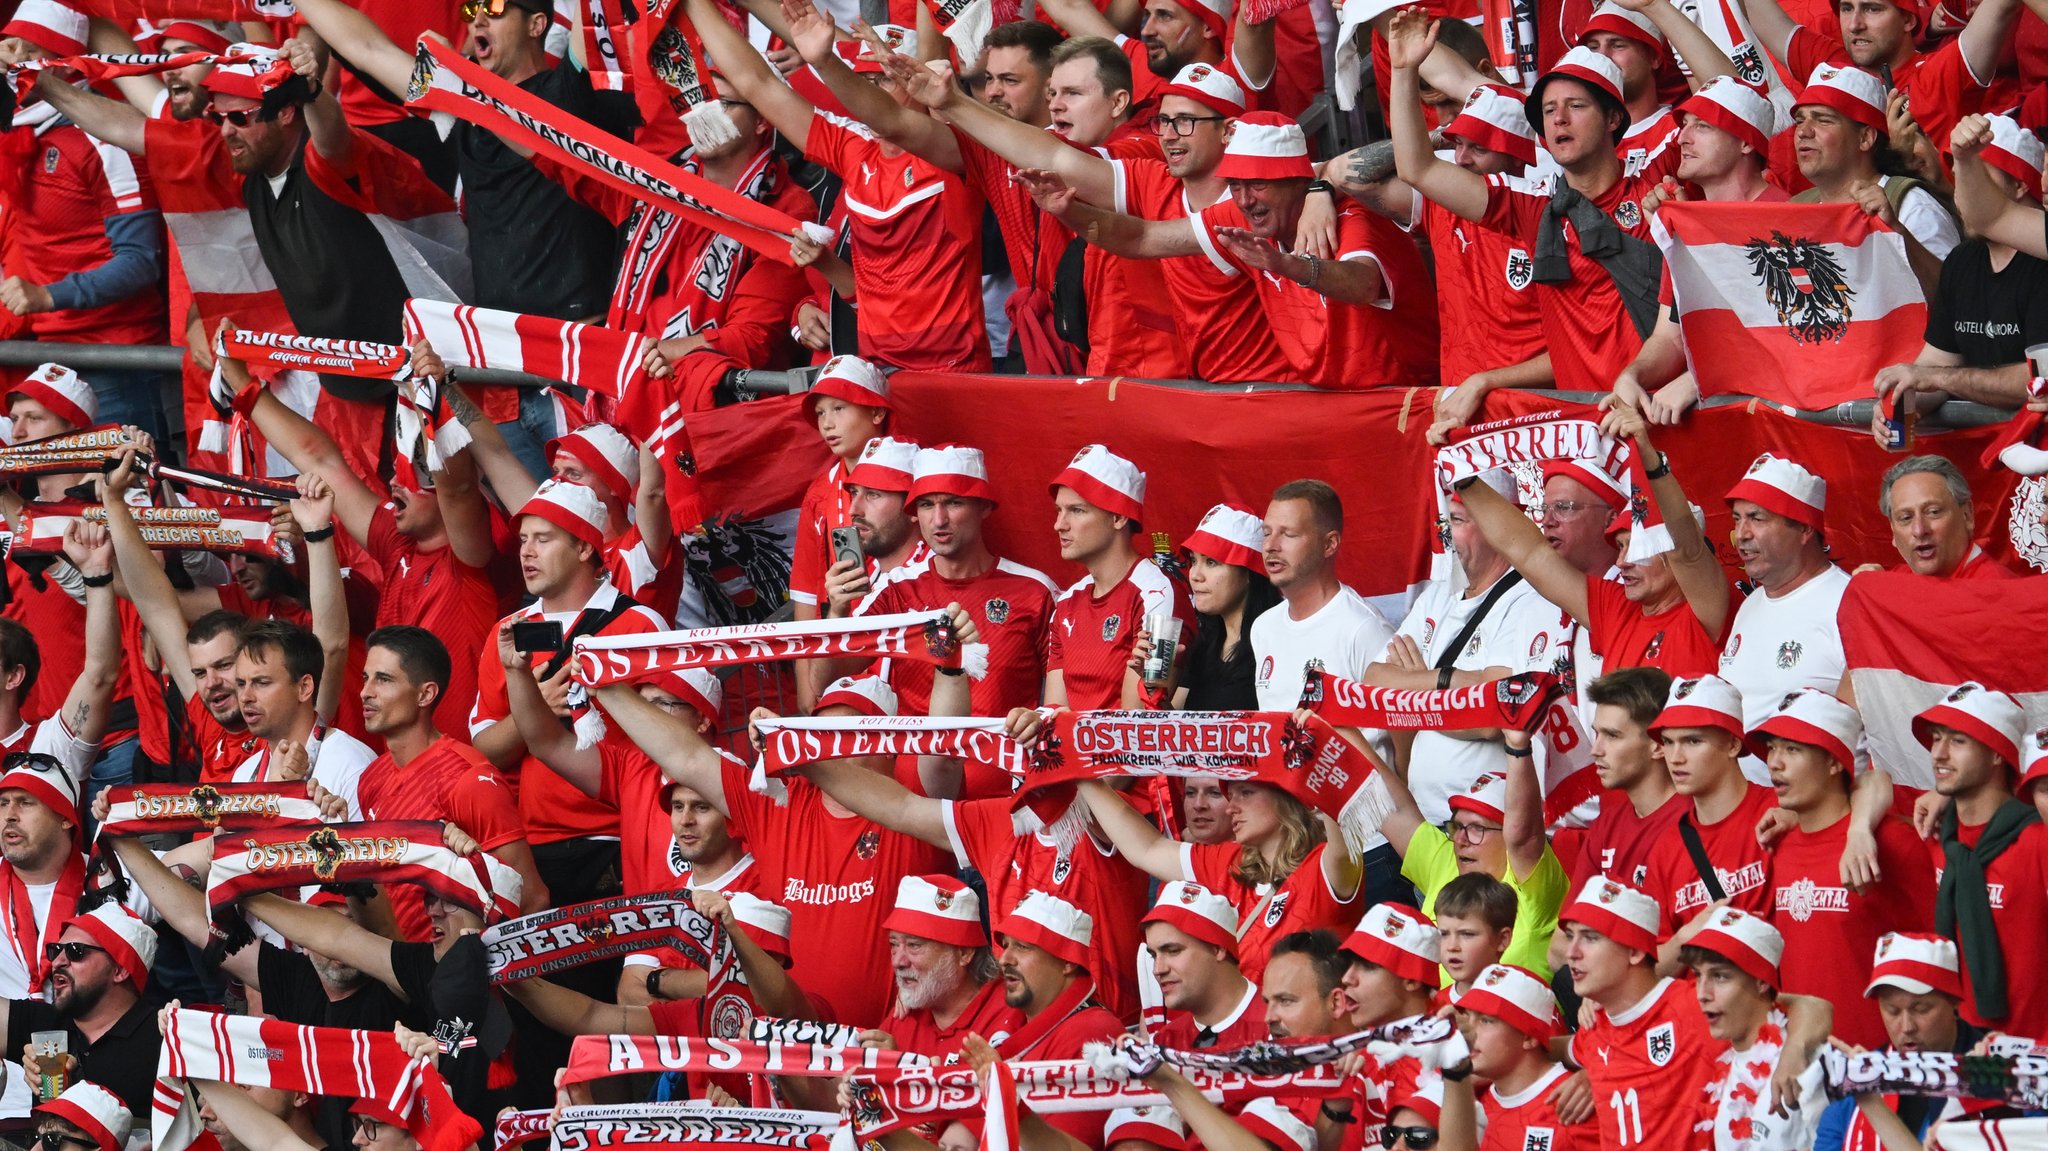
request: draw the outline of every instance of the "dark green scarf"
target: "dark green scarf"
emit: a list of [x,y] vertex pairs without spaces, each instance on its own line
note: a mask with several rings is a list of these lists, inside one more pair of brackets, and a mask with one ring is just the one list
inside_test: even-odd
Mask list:
[[1936,899],[1936,932],[1956,940],[1969,975],[1970,988],[1978,1015],[1987,1020],[2003,1019],[2008,1012],[2006,967],[1991,906],[1986,877],[1987,868],[2030,826],[2042,821],[2034,806],[2009,797],[1992,815],[1974,848],[1965,847],[1957,838],[1958,820],[1953,803],[1943,812],[1937,829],[1946,859]]

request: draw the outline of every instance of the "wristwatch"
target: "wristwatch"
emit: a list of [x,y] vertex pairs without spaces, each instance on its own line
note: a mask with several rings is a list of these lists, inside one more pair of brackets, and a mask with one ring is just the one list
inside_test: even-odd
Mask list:
[[664,968],[657,966],[649,970],[645,980],[645,988],[650,999],[656,1001],[662,1001],[666,998],[661,994],[660,985],[661,977],[666,972]]
[[1306,189],[1307,193],[1320,192],[1329,194],[1334,198],[1336,194],[1334,187],[1327,180],[1317,179],[1310,182]]

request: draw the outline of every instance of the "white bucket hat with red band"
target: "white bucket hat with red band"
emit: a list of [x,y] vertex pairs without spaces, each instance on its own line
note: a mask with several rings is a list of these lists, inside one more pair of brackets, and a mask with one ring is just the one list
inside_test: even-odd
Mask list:
[[1112,1148],[1121,1141],[1134,1140],[1152,1144],[1170,1151],[1184,1151],[1186,1144],[1186,1126],[1179,1114],[1168,1104],[1153,1105],[1118,1109],[1111,1112],[1104,1125],[1103,1146]]
[[1226,504],[1217,504],[1207,511],[1195,530],[1184,543],[1187,549],[1217,562],[1263,572],[1264,525],[1262,519],[1251,512]]
[[72,1124],[87,1133],[102,1151],[122,1151],[133,1127],[133,1114],[119,1098],[102,1086],[88,1081],[78,1081],[68,1087],[56,1098],[33,1108],[34,1114],[51,1116]]
[[1112,514],[1138,520],[1142,518],[1146,489],[1146,475],[1134,464],[1101,444],[1090,444],[1081,449],[1069,464],[1048,486],[1053,491],[1062,486],[1070,488],[1094,506]]
[[1765,452],[1753,461],[1743,478],[1731,487],[1724,498],[1725,502],[1748,501],[1768,511],[1821,531],[1825,529],[1826,481],[1794,461]]
[[1226,179],[1251,180],[1314,179],[1305,133],[1297,122],[1279,113],[1255,111],[1246,113],[1234,122],[1223,156],[1215,170],[1215,176]]
[[217,55],[224,54],[232,42],[231,37],[212,22],[196,20],[172,20],[158,29],[157,40],[160,45],[173,41],[182,41],[192,45],[198,50]]
[[880,676],[869,675],[842,677],[829,685],[817,700],[816,711],[833,706],[845,706],[869,717],[896,716],[899,712],[899,698],[889,684]]
[[1918,995],[1940,992],[1958,999],[1963,997],[1959,953],[1955,942],[1934,934],[1889,932],[1879,938],[1874,952],[1872,975],[1864,994],[1866,998],[1875,996],[1881,987],[1893,987]]
[[1597,7],[1582,29],[1578,40],[1582,45],[1588,36],[1596,32],[1605,32],[1623,36],[1658,50],[1665,48],[1667,38],[1646,15],[1623,7],[1609,0]]
[[[1214,65],[1196,63],[1184,66],[1173,78],[1172,82],[1160,91],[1159,96],[1179,96],[1193,101],[1217,113],[1231,117],[1239,117],[1245,113],[1247,101],[1243,89],[1234,78]],[[1190,0],[1191,4],[1198,4],[1200,0]]]
[[33,400],[76,429],[89,428],[97,422],[97,398],[91,387],[72,369],[56,363],[44,363],[8,391],[9,396],[20,395]]
[[1863,736],[1864,726],[1858,710],[1828,692],[1813,688],[1803,688],[1783,696],[1774,712],[1749,733],[1746,743],[1751,754],[1766,760],[1771,736],[1821,748],[1852,772],[1855,765],[1854,750]]
[[1448,800],[1448,807],[1455,811],[1467,811],[1497,822],[1503,821],[1506,798],[1506,775],[1496,772],[1485,772],[1476,777],[1464,791],[1453,795]]
[[854,405],[889,409],[893,407],[886,378],[878,367],[854,355],[838,355],[827,361],[816,380],[805,394],[806,411],[812,410],[817,399],[835,398]]
[[1317,1151],[1317,1138],[1315,1129],[1273,1097],[1260,1097],[1245,1106],[1236,1116],[1237,1122],[1251,1133],[1280,1151]]
[[1620,132],[1626,132],[1631,119],[1622,94],[1624,82],[1619,67],[1605,56],[1583,45],[1571,49],[1553,65],[1551,69],[1538,77],[1523,105],[1526,118],[1540,136],[1543,125],[1542,101],[1545,89],[1551,81],[1562,78],[1581,82],[1609,99],[1611,110],[1619,111],[1622,118]]
[[919,448],[913,460],[912,482],[905,498],[912,504],[927,496],[948,495],[982,499],[996,505],[982,452],[978,449],[956,445],[943,445],[930,448]]
[[1440,953],[1439,931],[1431,919],[1418,910],[1390,903],[1380,903],[1369,909],[1341,948],[1359,959],[1385,969],[1401,978],[1435,987],[1439,979]]
[[1669,687],[1666,705],[1650,725],[1650,736],[1655,739],[1659,730],[1667,728],[1716,728],[1729,732],[1740,742],[1746,736],[1741,695],[1733,685],[1717,676],[1704,676],[1674,680]]
[[76,927],[92,937],[98,945],[105,949],[115,964],[127,972],[138,993],[146,987],[158,946],[158,936],[153,928],[122,906],[109,902],[65,922],[64,929]]
[[659,678],[641,681],[678,697],[693,707],[705,718],[716,719],[722,711],[722,684],[716,674],[704,668],[671,670]]
[[209,92],[260,101],[269,93],[288,81],[294,74],[291,64],[280,55],[274,47],[246,42],[239,42],[229,46],[228,55],[251,57],[247,62],[217,65],[204,77],[203,86]]
[[1182,881],[1174,881],[1163,886],[1153,908],[1142,918],[1141,923],[1165,923],[1202,942],[1222,948],[1234,957],[1238,954],[1239,915],[1227,899],[1198,884]]
[[1779,931],[1765,920],[1731,907],[1723,907],[1713,912],[1706,925],[1688,941],[1691,946],[1714,952],[1726,959],[1740,970],[1775,989],[1780,985],[1779,965],[1782,959],[1785,943]]
[[858,460],[845,477],[845,483],[885,492],[908,492],[912,485],[916,457],[920,449],[913,441],[880,436],[871,438],[863,448]]
[[1559,477],[1569,478],[1583,485],[1611,509],[1626,509],[1630,504],[1629,494],[1622,482],[1598,465],[1586,460],[1548,460],[1539,465],[1544,481]]
[[25,0],[16,8],[12,18],[0,31],[0,38],[20,37],[54,56],[76,56],[86,52],[89,23],[88,15],[84,12],[53,0]]
[[541,484],[518,512],[518,517],[537,516],[561,528],[594,549],[602,549],[607,515],[603,501],[593,489],[585,485],[558,480],[550,480]]
[[790,942],[791,912],[785,907],[744,892],[731,892],[726,896],[736,921],[753,941],[763,949],[788,964],[791,955]]
[[1768,153],[1770,138],[1778,133],[1781,125],[1776,107],[1764,96],[1732,76],[1717,76],[1677,106],[1679,114],[1693,116],[1737,138],[1759,153]]
[[17,789],[27,792],[77,830],[81,824],[79,809],[79,784],[55,757],[37,754],[23,756],[0,777],[0,792]]
[[1885,86],[1879,75],[1857,67],[1837,67],[1823,63],[1814,69],[1793,106],[1818,105],[1831,108],[1855,122],[1883,133],[1888,130]]
[[549,442],[545,450],[551,462],[557,454],[568,454],[603,482],[614,500],[631,504],[637,496],[639,484],[639,448],[635,442],[614,425],[606,423],[587,424]]
[[1521,967],[1495,963],[1483,970],[1457,1001],[1459,1009],[1494,1016],[1530,1037],[1546,1042],[1563,1032],[1555,996],[1547,982]]
[[2044,146],[2039,136],[2022,126],[2009,115],[1992,115],[1988,117],[1991,130],[1991,141],[1981,150],[1982,159],[2012,177],[2030,197],[2039,202],[2042,198],[2042,177],[2044,162]]
[[1481,84],[1474,87],[1462,109],[1442,130],[1445,135],[1456,136],[1491,151],[1509,154],[1524,164],[1535,163],[1537,150],[1536,140],[1522,106],[1520,95],[1507,88],[1490,84]]
[[2013,697],[1975,682],[1966,682],[1953,689],[1939,702],[1915,716],[1911,724],[1914,735],[1924,747],[1931,747],[1932,728],[1937,725],[1958,731],[1982,743],[2017,770],[2021,762],[2019,746],[2027,725],[2024,709]]
[[1093,937],[1094,925],[1092,916],[1064,900],[1041,891],[1032,890],[994,929],[998,935],[1039,948],[1061,960],[1086,968],[1090,965],[1088,949]]
[[909,875],[900,878],[893,909],[883,924],[884,929],[955,947],[970,948],[986,947],[990,943],[980,923],[980,901],[974,890],[954,877],[946,875]]
[[1220,43],[1228,39],[1234,14],[1232,0],[1177,0],[1187,11],[1201,21],[1215,36]]
[[1657,950],[1660,919],[1659,905],[1652,897],[1604,875],[1597,875],[1588,880],[1576,898],[1559,913],[1560,922],[1575,922],[1594,929],[1622,946],[1635,950],[1653,953]]

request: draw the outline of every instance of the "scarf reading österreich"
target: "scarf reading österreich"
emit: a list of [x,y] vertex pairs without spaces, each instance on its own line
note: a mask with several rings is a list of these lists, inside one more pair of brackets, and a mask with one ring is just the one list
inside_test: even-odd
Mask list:
[[444,824],[432,821],[368,821],[304,827],[268,828],[215,837],[207,893],[215,932],[230,953],[250,936],[234,905],[237,900],[252,894],[311,885],[357,882],[420,884],[436,894],[479,912],[489,923],[516,912],[520,882],[518,874],[483,851],[464,857],[444,846]]
[[800,225],[794,217],[670,165],[650,153],[566,113],[460,57],[452,46],[433,40],[421,40],[405,102],[436,113],[446,113],[479,125],[641,200],[736,239],[771,259],[790,263],[789,237]]
[[[145,541],[154,549],[172,549],[246,555],[292,562],[291,538],[274,535],[271,509],[267,506],[220,505],[204,507],[131,506],[129,510]],[[72,500],[24,502],[13,549],[16,554],[54,556],[62,554],[65,531],[76,521],[104,525],[107,514],[103,505]]]
[[109,789],[110,810],[99,831],[103,835],[120,837],[161,833],[210,834],[217,830],[232,832],[266,827],[319,824],[325,822],[318,805],[308,798],[303,784],[279,785],[267,782],[192,784],[121,784]]
[[214,349],[216,355],[236,359],[254,369],[299,370],[367,378],[398,379],[409,370],[410,354],[405,346],[364,341],[313,337],[294,334],[233,329],[216,334]]
[[1448,509],[1452,484],[1498,468],[1538,464],[1552,460],[1582,460],[1616,477],[1625,473],[1633,453],[1629,444],[1602,433],[1597,418],[1568,415],[1564,409],[1553,409],[1470,426],[1451,433],[1450,442],[1438,449],[1434,462],[1439,525],[1432,541],[1431,579],[1450,578]]
[[755,725],[763,743],[753,790],[773,796],[779,804],[787,801],[781,777],[807,764],[841,759],[869,757],[933,756],[961,759],[1021,777],[1027,764],[1024,751],[1003,733],[1007,721],[1001,718],[908,716],[793,717],[763,720]]
[[979,680],[987,671],[987,646],[959,643],[944,610],[887,615],[577,638],[573,647],[573,681],[591,688],[634,682],[672,671],[824,657],[885,657],[925,663],[940,668],[960,668]]
[[687,890],[653,895],[610,898],[553,909],[497,923],[483,932],[491,979],[496,984],[514,982],[590,962],[662,947],[676,949],[688,964],[710,972],[733,967],[731,938],[716,922],[696,911]]
[[1400,731],[1502,728],[1533,731],[1534,739],[1545,746],[1542,781],[1546,822],[1555,822],[1598,790],[1598,778],[1590,756],[1590,742],[1556,675],[1533,672],[1441,691],[1414,691],[1372,687],[1338,677],[1312,666],[1306,670],[1300,705],[1334,726]]
[[572,1106],[561,1110],[552,1131],[552,1151],[595,1151],[629,1145],[645,1147],[713,1145],[760,1151],[823,1151],[842,1121],[837,1113],[733,1107],[707,1107],[697,1103],[633,1103],[629,1104]]
[[294,1025],[269,1019],[180,1008],[167,1013],[153,1098],[152,1133],[155,1151],[183,1151],[202,1134],[195,1095],[186,1081],[196,1079],[338,1097],[374,1099],[406,1119],[408,1129],[425,1151],[462,1151],[482,1136],[481,1125],[457,1109],[432,1059],[410,1057],[392,1033]]
[[1288,712],[1173,712],[1106,710],[1057,713],[1034,745],[1016,797],[1016,805],[1028,805],[1047,822],[1067,805],[1064,792],[1046,790],[1098,778],[1211,775],[1225,781],[1251,781],[1275,786],[1337,821],[1355,850],[1359,850],[1394,806],[1371,758],[1338,735],[1330,725],[1314,715],[1301,724]]
[[2028,1110],[2048,1109],[2048,1052],[2019,1037],[2007,1037],[2015,1042],[1993,1046],[1983,1055],[1970,1055],[1936,1051],[1869,1051],[1847,1054],[1828,1047],[1806,1074],[1818,1074],[1829,1098],[1868,1094],[1897,1094],[2000,1101]]

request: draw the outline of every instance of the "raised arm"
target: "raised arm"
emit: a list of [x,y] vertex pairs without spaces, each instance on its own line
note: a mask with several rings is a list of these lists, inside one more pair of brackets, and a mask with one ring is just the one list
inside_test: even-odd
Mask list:
[[237,1144],[249,1151],[317,1151],[296,1134],[288,1123],[254,1101],[243,1088],[214,1080],[192,1080],[193,1084],[206,1104]]
[[1500,552],[1538,593],[1583,624],[1589,614],[1585,577],[1546,543],[1541,530],[1529,517],[1488,485],[1474,481],[1463,484],[1458,493],[1470,518],[1490,545]]
[[[166,93],[166,86],[158,75],[146,74],[114,78],[113,83],[127,103],[146,117],[155,112]],[[139,53],[140,49],[133,38],[118,26],[103,18],[93,17],[89,23],[88,48],[93,53],[118,55]],[[126,145],[114,144],[126,150]]]
[[595,1034],[627,1034],[650,1035],[655,1033],[651,1012],[645,1006],[628,1006],[602,1002],[590,996],[544,979],[534,978],[504,983],[501,987],[547,1028],[564,1035]]
[[146,115],[125,102],[113,100],[60,80],[52,70],[44,69],[35,77],[35,92],[89,135],[137,156],[144,154]]
[[1085,36],[1100,36],[1116,42],[1124,33],[1089,0],[1038,0],[1037,10],[1041,18],[1052,22],[1070,38]]
[[476,469],[493,490],[502,506],[515,509],[523,505],[538,487],[538,482],[513,453],[496,426],[459,384],[447,380],[445,363],[424,339],[413,347],[413,369],[416,374],[431,374],[443,378],[443,393],[456,417],[471,436],[470,452]]
[[1955,202],[1966,228],[1987,240],[2011,247],[2037,258],[2048,259],[2048,216],[2040,207],[2023,204],[2001,195],[1983,162],[1981,153],[1992,137],[1988,117],[1971,114],[1958,123],[1951,136]]
[[1784,10],[1778,0],[1742,0],[1744,11],[1759,39],[1774,58],[1781,62],[1786,61],[1791,37],[1798,26]]
[[1186,1122],[1191,1140],[1197,1140],[1210,1151],[1270,1151],[1268,1141],[1246,1128],[1172,1067],[1162,1062],[1145,1080],[1167,1098],[1170,1107]]
[[332,50],[354,67],[393,93],[404,93],[408,87],[414,62],[413,51],[394,43],[368,16],[341,0],[310,0],[297,6],[297,11],[311,30]]
[[[211,939],[211,925],[208,906],[202,889],[203,877],[195,874],[189,878],[175,873],[137,837],[108,837],[124,872],[140,889],[163,920],[194,947],[205,949]],[[221,969],[235,979],[260,991],[257,960],[262,944],[253,941],[224,958]],[[94,820],[104,822],[108,807],[105,789],[95,801]]]
[[951,850],[944,819],[944,801],[914,794],[889,775],[852,760],[834,760],[809,765],[802,772],[836,801],[859,816],[944,850]]
[[[872,128],[880,138],[951,172],[963,171],[962,155],[952,132],[920,110],[905,107],[886,91],[855,73],[835,52],[836,28],[812,0],[782,0],[782,11],[790,29],[791,43],[853,117]],[[923,63],[912,60],[909,67],[923,73]]]
[[597,689],[595,696],[607,717],[656,762],[667,778],[699,793],[729,816],[724,785],[724,759],[695,728],[643,699],[631,685],[615,684]]
[[688,17],[701,35],[706,52],[717,62],[722,76],[799,151],[806,149],[810,126],[817,109],[788,85],[776,71],[717,11],[711,0],[686,0]]
[[[71,734],[82,743],[98,744],[106,731],[114,692],[121,674],[122,648],[119,613],[111,583],[115,564],[113,547],[106,527],[75,519],[66,528],[62,547],[66,557],[82,576],[101,585],[87,584],[83,664],[66,697],[59,715]],[[172,652],[183,653],[182,643]]]
[[[1975,81],[1980,89],[1987,86],[1997,73],[2000,57],[2011,36],[2012,28],[2021,7],[2020,0],[1983,0],[1976,5],[1958,39],[1958,46],[1970,78]],[[1967,99],[1969,93],[1957,93]]]
[[223,356],[218,361],[230,384],[238,391],[251,386],[260,390],[248,414],[267,443],[287,458],[299,471],[317,473],[332,490],[336,517],[358,544],[367,545],[370,524],[380,502],[378,497],[345,461],[330,436],[279,400],[268,387],[253,379],[240,361]]
[[392,941],[367,930],[335,911],[303,904],[269,893],[259,893],[241,901],[244,912],[262,921],[299,947],[351,966],[385,984],[394,994],[404,998],[404,992],[397,979],[391,959]]
[[1507,773],[1503,834],[1510,866],[1517,881],[1527,881],[1541,861],[1547,843],[1544,827],[1542,787],[1536,771],[1529,733],[1515,730],[1503,730],[1507,751]]
[[1058,174],[1042,169],[1019,169],[1014,178],[1031,192],[1038,206],[1065,222],[1076,234],[1111,254],[1130,258],[1153,259],[1201,254],[1201,247],[1190,218],[1156,221],[1138,219],[1084,203]]
[[106,523],[125,590],[161,658],[164,669],[182,696],[189,699],[197,693],[197,683],[185,654],[186,619],[181,609],[178,594],[156,556],[145,541],[122,496],[136,480],[135,447],[121,448],[115,467],[103,483],[103,505],[106,510]]
[[[280,50],[295,72],[314,86],[316,97],[300,106],[299,113],[303,118],[311,145],[321,158],[338,167],[344,168],[351,163],[355,147],[354,131],[346,120],[336,96],[325,88],[321,81],[326,69],[326,56],[315,41],[303,35],[286,41]],[[407,56],[406,76],[410,76],[411,58]],[[403,87],[391,90],[403,92]]]
[[1181,843],[1163,835],[1119,794],[1101,782],[1091,781],[1080,784],[1079,795],[1086,802],[1098,825],[1120,854],[1133,865],[1162,882],[1182,881],[1191,878],[1183,871]]
[[1395,147],[1396,174],[1411,187],[1460,217],[1477,222],[1484,214],[1488,203],[1486,178],[1437,157],[1431,147],[1421,108],[1418,66],[1436,43],[1436,24],[1415,8],[1397,13],[1389,25],[1388,40],[1393,74],[1390,95],[1390,129]]
[[1349,196],[1387,219],[1406,226],[1413,217],[1417,197],[1414,189],[1394,175],[1394,150],[1391,141],[1377,141],[1338,155],[1323,166],[1322,175],[1335,189]]
[[[348,685],[344,682],[350,649],[351,629],[336,544],[332,489],[317,474],[303,473],[297,479],[300,497],[291,501],[291,513],[300,530],[300,537],[306,552],[309,603],[312,629],[323,651],[323,671],[315,701],[316,713],[324,723],[332,719]],[[316,540],[310,537],[324,529],[326,537]]]
[[1709,636],[1718,639],[1729,617],[1731,591],[1718,558],[1706,540],[1683,489],[1670,472],[1668,459],[1652,444],[1648,421],[1636,407],[1610,399],[1602,427],[1611,435],[1631,437],[1649,476],[1652,495],[1672,540],[1673,548],[1665,559],[1695,617]]
[[891,77],[941,120],[947,122],[1018,167],[1051,170],[1090,203],[1106,207],[1114,201],[1114,167],[1097,153],[1074,147],[1056,135],[1007,116],[962,93],[948,66],[926,67],[895,53],[883,61]]
[[[530,754],[587,795],[597,797],[602,787],[602,756],[597,746],[579,749],[573,731],[563,723],[554,709],[549,705],[534,674],[529,654],[516,650],[511,638],[514,619],[500,621],[496,635],[496,651],[505,671],[509,716]],[[568,675],[567,661],[556,675]]]
[[[1668,0],[1614,0],[1617,4],[1645,15],[1665,37],[1671,49],[1684,61],[1691,74],[1691,84],[1696,89],[1715,77],[1736,75],[1733,63],[1701,26],[1687,16]],[[2000,0],[2011,4],[2018,0]]]

